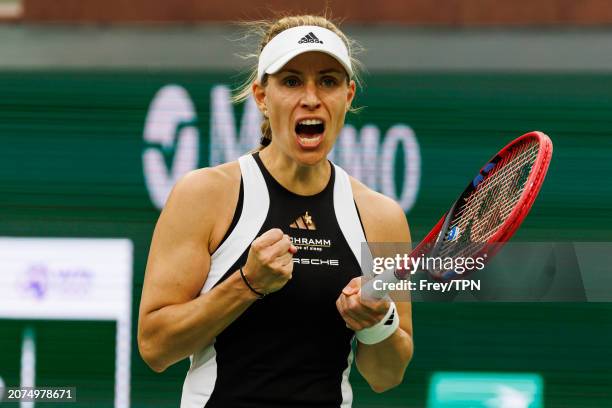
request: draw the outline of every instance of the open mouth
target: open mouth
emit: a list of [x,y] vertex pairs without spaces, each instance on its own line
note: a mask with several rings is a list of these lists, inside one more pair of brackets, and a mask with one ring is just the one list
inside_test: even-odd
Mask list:
[[318,146],[323,139],[323,134],[325,130],[325,123],[319,119],[305,119],[298,122],[295,127],[295,132],[300,146],[306,148],[313,148]]

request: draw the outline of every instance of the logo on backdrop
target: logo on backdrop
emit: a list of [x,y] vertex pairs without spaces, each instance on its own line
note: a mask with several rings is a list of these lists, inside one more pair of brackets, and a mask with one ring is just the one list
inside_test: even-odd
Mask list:
[[[142,159],[145,184],[153,205],[159,209],[163,208],[172,187],[184,174],[199,167],[217,165],[234,160],[259,145],[261,114],[252,98],[246,101],[238,127],[229,87],[224,85],[213,86],[210,93],[209,110],[209,133],[205,140],[209,145],[209,157],[200,161],[200,133],[197,126],[198,120],[194,104],[188,92],[182,86],[171,84],[161,88],[153,97],[146,117],[143,134],[145,145]],[[410,211],[416,200],[420,186],[421,170],[420,148],[413,130],[407,124],[397,123],[389,127],[383,138],[379,126],[375,124],[367,124],[359,130],[349,124],[345,125],[329,158],[367,186],[396,200],[406,212]],[[403,154],[403,170],[398,159]]]
[[197,116],[191,99],[185,89],[177,85],[168,85],[158,91],[151,102],[145,122],[143,137],[146,144],[142,157],[145,183],[152,202],[159,210],[163,207],[172,188],[182,175],[199,167],[199,133],[195,123]]
[[85,268],[52,268],[45,264],[41,263],[37,263],[29,266],[20,278],[16,284],[18,288],[24,296],[38,300],[42,300],[50,296],[60,296],[85,297],[90,293],[94,278],[93,273]]

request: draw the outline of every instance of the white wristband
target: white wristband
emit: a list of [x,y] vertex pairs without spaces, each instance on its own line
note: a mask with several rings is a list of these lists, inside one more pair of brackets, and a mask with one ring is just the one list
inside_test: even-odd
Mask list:
[[399,316],[396,309],[395,303],[391,300],[390,306],[384,318],[378,323],[371,327],[356,331],[356,338],[362,343],[370,345],[381,342],[391,336],[396,331],[399,326]]

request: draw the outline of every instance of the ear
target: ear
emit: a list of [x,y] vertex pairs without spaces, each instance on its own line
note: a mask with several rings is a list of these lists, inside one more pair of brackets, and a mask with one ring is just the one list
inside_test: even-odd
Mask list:
[[346,109],[344,109],[348,112],[351,106],[352,100],[354,99],[356,91],[356,85],[354,80],[351,80],[348,85],[347,97],[346,102]]
[[262,113],[266,112],[267,108],[266,109],[265,95],[266,97],[265,87],[261,85],[261,84],[257,79],[252,85],[252,93],[256,103],[259,109]]

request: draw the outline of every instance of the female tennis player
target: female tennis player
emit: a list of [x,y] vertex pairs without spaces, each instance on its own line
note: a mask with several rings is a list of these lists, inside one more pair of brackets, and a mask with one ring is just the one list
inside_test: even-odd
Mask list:
[[361,242],[410,242],[409,229],[402,209],[392,200],[371,190],[326,159],[341,130],[355,93],[354,62],[349,51],[351,43],[335,25],[323,17],[293,15],[259,27],[264,32],[256,71],[244,94],[254,98],[263,116],[261,149],[228,164],[191,172],[176,184],[157,224],[150,249],[140,309],[138,340],[141,355],[152,369],[159,372],[190,355],[190,368],[183,387],[181,407],[350,407],[353,399],[348,375],[353,361],[352,342],[356,337],[356,367],[374,391],[381,392],[400,384],[413,352],[410,303],[361,298]]

